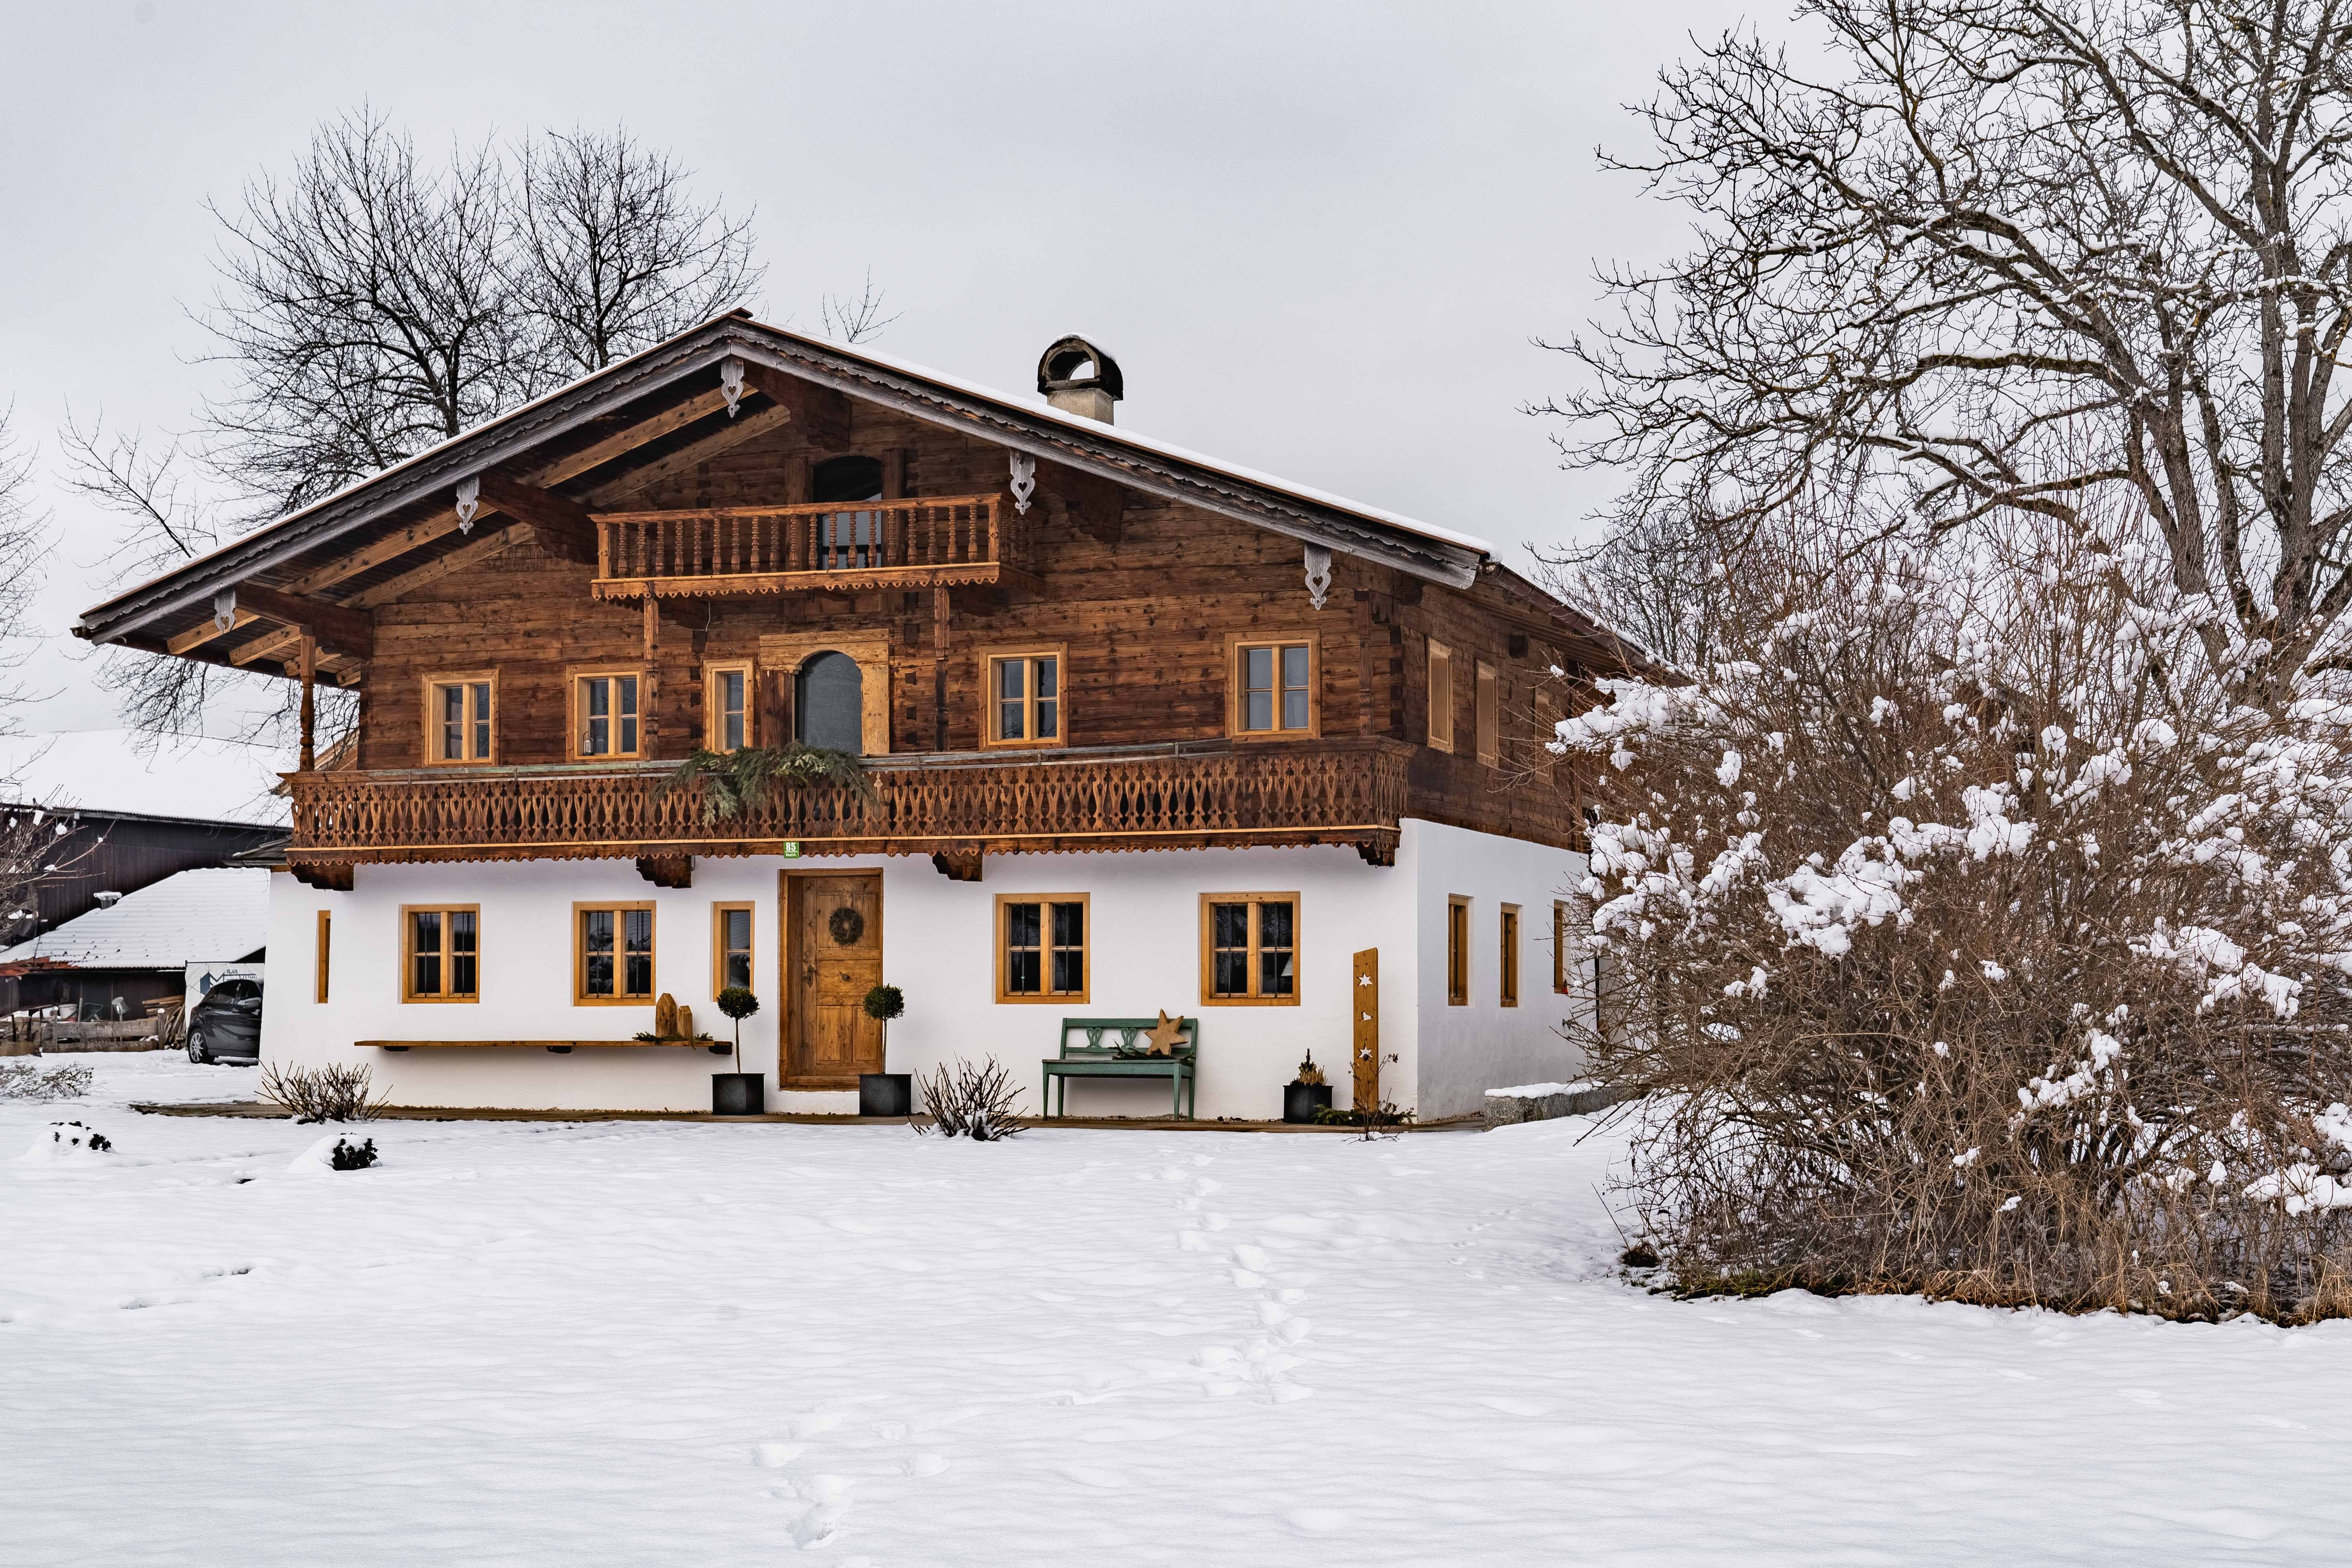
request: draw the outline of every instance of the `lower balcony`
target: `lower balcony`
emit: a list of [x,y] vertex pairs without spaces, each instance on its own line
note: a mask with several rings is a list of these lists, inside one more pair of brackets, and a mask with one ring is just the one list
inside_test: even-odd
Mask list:
[[628,858],[655,863],[689,857],[793,853],[808,856],[932,854],[950,875],[975,874],[982,854],[1349,844],[1373,864],[1392,864],[1407,796],[1408,746],[1382,739],[1342,739],[1280,745],[1176,744],[1011,757],[959,753],[867,759],[871,797],[845,786],[779,787],[749,813],[709,821],[700,781],[672,786],[673,763],[291,774],[292,837],[285,855],[308,878],[362,862]]

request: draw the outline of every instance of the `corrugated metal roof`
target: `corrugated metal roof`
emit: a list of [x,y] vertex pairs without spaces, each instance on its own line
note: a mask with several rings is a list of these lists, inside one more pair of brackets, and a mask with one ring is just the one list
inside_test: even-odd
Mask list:
[[54,966],[101,969],[177,969],[193,961],[239,959],[266,946],[270,871],[262,868],[211,868],[184,870],[121,899],[112,906],[86,912],[28,942],[0,952],[0,965],[37,963]]

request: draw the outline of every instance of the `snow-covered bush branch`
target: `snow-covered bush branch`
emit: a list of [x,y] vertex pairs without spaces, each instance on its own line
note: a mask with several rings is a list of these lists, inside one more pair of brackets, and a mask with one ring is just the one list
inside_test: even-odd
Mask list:
[[2352,1018],[2346,977],[2352,929],[2352,711],[2308,692],[2255,708],[2236,700],[2247,685],[2204,664],[2197,605],[2165,600],[2160,581],[2073,535],[2021,526],[1965,553],[1887,547],[1825,561],[1759,545],[1719,584],[1718,657],[1686,685],[1611,682],[1601,704],[1560,725],[1559,749],[1589,759],[1600,809],[1591,837],[1595,937],[1619,962],[1618,1028],[1588,1043],[1602,1075],[1651,1094],[1633,1185],[1655,1241],[1683,1281],[1794,1282],[2208,1315],[2244,1308],[2281,1317],[2351,1310],[2352,1163]]

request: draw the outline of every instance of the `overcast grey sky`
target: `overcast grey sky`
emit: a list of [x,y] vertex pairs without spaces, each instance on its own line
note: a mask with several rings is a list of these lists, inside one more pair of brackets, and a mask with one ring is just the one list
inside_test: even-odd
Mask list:
[[[1119,357],[1128,383],[1122,426],[1516,547],[1569,539],[1607,494],[1604,482],[1559,471],[1547,426],[1515,410],[1566,384],[1567,365],[1528,340],[1572,332],[1594,307],[1593,264],[1679,247],[1685,218],[1595,164],[1595,145],[1643,146],[1625,103],[1647,96],[1657,68],[1743,15],[1732,5],[928,4],[197,4],[182,0],[6,5],[6,92],[0,95],[0,396],[50,465],[64,407],[161,431],[185,430],[221,374],[183,308],[207,296],[216,230],[202,205],[289,162],[318,121],[369,100],[427,148],[535,127],[622,124],[694,167],[699,193],[757,207],[765,319],[814,328],[819,296],[854,290],[867,268],[903,316],[875,346],[944,372],[1026,394],[1042,348],[1063,331],[1084,332]],[[50,632],[100,595],[113,521],[53,491],[60,550],[47,598]],[[44,649],[32,673],[61,694],[27,717],[36,729],[93,729],[119,722],[63,644]]]

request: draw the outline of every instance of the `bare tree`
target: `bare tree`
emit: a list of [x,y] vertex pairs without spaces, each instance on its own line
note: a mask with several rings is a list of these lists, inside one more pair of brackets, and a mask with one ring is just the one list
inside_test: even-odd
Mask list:
[[820,324],[825,335],[843,344],[855,345],[876,339],[904,312],[882,315],[887,296],[875,287],[870,266],[865,274],[860,295],[854,300],[827,294],[820,301]]
[[765,269],[751,264],[751,214],[730,217],[719,205],[696,203],[687,192],[690,172],[618,129],[609,132],[549,132],[523,143],[519,155],[520,213],[513,245],[511,284],[540,338],[537,348],[558,380],[593,372],[743,301],[756,290]]
[[266,518],[299,508],[462,431],[535,395],[548,376],[524,310],[511,290],[507,252],[513,215],[506,167],[493,146],[453,150],[446,168],[427,170],[409,140],[366,108],[321,126],[283,184],[266,176],[247,184],[237,213],[213,208],[227,234],[215,304],[198,317],[215,334],[236,379],[229,395],[208,407],[211,458]]
[[[186,453],[176,441],[157,445],[139,432],[108,428],[101,415],[85,427],[68,409],[61,440],[65,463],[59,478],[66,488],[124,519],[107,557],[107,578],[117,585],[152,577],[217,546],[229,533]],[[205,736],[208,713],[226,703],[248,715],[239,740],[280,748],[289,742],[298,722],[299,689],[259,672],[231,671],[200,661],[113,646],[106,649],[97,683],[118,697],[122,715],[147,745]],[[319,731],[331,739],[346,731],[357,717],[354,696],[329,686],[319,693]]]
[[2216,668],[2242,667],[2260,690],[2345,661],[2330,628],[2352,600],[2352,397],[2333,378],[2352,320],[2352,4],[2291,0],[2243,8],[2195,0],[1804,0],[1799,15],[1819,33],[1818,72],[1753,35],[1728,34],[1667,73],[1645,113],[1656,156],[1617,162],[1697,215],[1697,246],[1664,267],[1606,273],[1622,312],[1564,347],[1594,379],[1586,390],[1543,405],[1579,423],[1562,443],[1571,464],[1623,466],[1633,476],[1619,524],[1709,495],[1733,521],[1765,517],[1811,488],[1872,487],[1899,496],[1911,521],[1948,531],[2010,509],[2052,519],[2105,548],[2085,511],[2103,490],[2134,497]]

